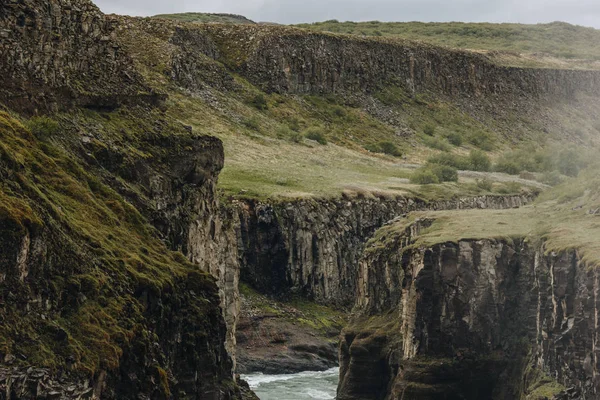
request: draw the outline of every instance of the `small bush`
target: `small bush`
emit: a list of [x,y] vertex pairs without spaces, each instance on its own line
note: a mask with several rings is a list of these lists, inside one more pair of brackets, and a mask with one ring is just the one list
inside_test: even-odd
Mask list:
[[484,179],[477,179],[476,182],[477,187],[482,190],[487,191],[491,191],[493,187],[493,182],[490,180],[486,178],[482,178]]
[[403,154],[400,150],[394,143],[386,141],[384,141],[379,143],[379,147],[380,147],[382,152],[389,155],[397,157],[399,157]]
[[365,146],[366,149],[372,152],[377,153],[381,153],[389,155],[396,157],[401,157],[402,153],[398,146],[391,142],[387,141],[383,141],[378,143]]
[[302,126],[301,125],[305,122],[295,117],[292,117],[288,122],[290,129],[296,132],[299,132],[302,128]]
[[515,182],[508,182],[497,188],[496,192],[500,194],[508,194],[519,193],[521,190],[521,186],[519,183]]
[[410,178],[410,182],[414,184],[422,184],[420,185],[429,184],[435,184],[439,183],[439,178],[431,169],[427,168],[420,168],[414,172]]
[[438,177],[439,182],[458,182],[458,172],[456,168],[450,166],[438,165],[429,165],[429,169]]
[[452,132],[447,135],[446,136],[446,140],[447,138],[448,142],[457,147],[460,147],[463,143],[463,139],[462,135],[458,132]]
[[58,122],[52,119],[45,116],[39,117],[34,117],[29,120],[26,125],[34,136],[40,140],[45,140],[51,137],[59,132],[60,126]]
[[283,125],[279,127],[278,126],[276,133],[277,137],[280,139],[287,139],[293,136],[296,132],[292,131],[288,126]]
[[255,96],[251,99],[249,103],[254,107],[259,110],[267,110],[268,108],[268,103],[266,97],[261,93]]
[[483,131],[473,131],[468,137],[468,141],[473,145],[484,151],[489,151],[493,150],[494,146],[494,140],[490,135]]
[[436,129],[436,128],[434,125],[428,124],[424,126],[423,131],[426,135],[430,136],[434,136]]
[[556,186],[564,182],[565,178],[559,173],[556,171],[550,171],[552,172],[547,172],[542,176],[541,181],[543,183],[547,185],[554,186]]
[[260,129],[260,123],[259,119],[255,116],[252,116],[254,117],[247,118],[242,121],[242,124],[248,128],[257,131],[261,130]]
[[485,172],[490,171],[491,167],[491,161],[489,157],[484,152],[477,150],[472,150],[469,156],[469,160],[470,168],[475,171],[481,171]]
[[289,138],[289,140],[295,143],[300,143],[303,141],[304,137],[301,133],[297,132],[293,132],[293,133]]
[[347,116],[347,112],[346,111],[343,107],[339,106],[334,106],[331,111],[334,117],[340,118],[344,118]]
[[305,137],[311,140],[313,140],[317,142],[322,145],[327,145],[327,140],[324,135],[321,129],[316,127],[311,127],[306,130],[304,134]]
[[557,167],[559,172],[565,175],[572,177],[577,177],[582,166],[580,162],[580,158],[578,153],[573,149],[565,149],[559,153],[557,161]]
[[447,141],[438,137],[425,137],[424,140],[425,143],[428,147],[446,152],[450,151],[451,147]]
[[453,167],[459,170],[470,170],[470,165],[469,160],[465,157],[449,153],[443,153],[430,157],[427,162],[430,164],[436,164],[448,166]]
[[522,171],[521,168],[515,161],[505,160],[501,160],[495,165],[494,169],[495,171],[500,172],[506,173],[512,175],[517,175]]

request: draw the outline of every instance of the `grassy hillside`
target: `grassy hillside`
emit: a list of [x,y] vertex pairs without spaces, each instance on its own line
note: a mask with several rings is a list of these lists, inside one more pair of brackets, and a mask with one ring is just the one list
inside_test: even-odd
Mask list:
[[240,15],[228,14],[199,13],[190,12],[188,13],[166,14],[155,15],[154,18],[160,18],[169,19],[182,22],[201,23],[214,23],[237,24],[254,24],[254,22]]
[[[468,112],[444,98],[436,97],[434,93],[412,95],[399,86],[390,86],[372,93],[365,99],[336,95],[319,96],[266,93],[217,61],[207,58],[202,61],[206,70],[219,71],[219,80],[211,80],[192,97],[182,91],[166,78],[165,70],[171,49],[162,32],[155,33],[146,25],[143,30],[134,29],[136,25],[128,25],[123,38],[140,71],[161,90],[170,93],[168,113],[197,132],[218,136],[224,143],[226,156],[225,167],[218,183],[227,196],[266,198],[331,197],[344,193],[377,193],[387,195],[410,194],[432,198],[446,196],[519,191],[518,186],[498,182],[497,176],[489,176],[490,182],[478,182],[483,177],[454,173],[446,174],[437,166],[429,168],[439,175],[433,182],[410,178],[415,174],[415,165],[429,163],[462,170],[477,170],[485,174],[493,169],[495,159],[504,161],[499,171],[513,174],[513,178],[504,177],[500,180],[519,180],[519,172],[526,171],[543,174],[558,168],[553,161],[532,169],[510,151],[531,145],[537,149],[555,144],[558,149],[566,142],[591,148],[600,142],[600,131],[598,103],[594,101],[557,105],[530,116],[509,112],[499,117],[487,115],[475,109]],[[488,163],[473,165],[471,155],[482,151]],[[138,46],[141,39],[147,46]],[[154,60],[166,60],[157,65]]]
[[[71,362],[73,372],[93,374],[99,370],[116,369],[125,350],[139,341],[139,334],[147,322],[142,303],[134,295],[134,290],[154,290],[158,293],[173,287],[176,280],[193,275],[203,290],[211,288],[212,280],[178,253],[170,251],[156,235],[156,231],[134,206],[109,187],[76,155],[66,150],[64,144],[71,139],[79,140],[77,134],[65,128],[70,123],[44,117],[22,122],[16,116],[0,111],[0,249],[6,251],[29,232],[35,238],[46,238],[42,245],[47,256],[40,271],[28,271],[30,275],[39,274],[34,286],[57,303],[41,319],[38,312],[27,312],[9,303],[0,309],[0,354],[21,354],[29,363],[50,368],[63,368]],[[68,119],[79,118],[93,124],[99,122],[91,112]],[[15,283],[10,289],[23,295],[29,290],[24,283]],[[198,310],[200,319],[210,314],[210,302]],[[9,296],[5,285],[0,292],[3,301]],[[66,340],[56,341],[57,332],[62,332]],[[73,298],[79,294],[86,300]],[[107,128],[101,135],[109,135]]]
[[529,25],[506,23],[501,24],[483,23],[463,23],[459,22],[445,23],[399,22],[340,22],[332,20],[311,24],[300,24],[299,27],[313,30],[370,36],[388,36],[414,40],[418,40],[454,48],[491,51],[505,51],[523,53],[544,53],[558,58],[596,60],[600,60],[600,30],[557,22],[546,24]]
[[577,248],[583,260],[591,266],[600,266],[600,200],[600,165],[596,164],[579,173],[579,178],[573,178],[543,193],[534,204],[518,209],[494,211],[490,210],[423,212],[412,213],[406,221],[380,229],[375,239],[389,238],[398,233],[403,233],[407,226],[418,219],[432,219],[434,223],[419,236],[416,244],[429,245],[447,242],[456,242],[460,240],[490,238],[499,239],[528,238],[532,240],[545,239],[547,251],[558,251]]

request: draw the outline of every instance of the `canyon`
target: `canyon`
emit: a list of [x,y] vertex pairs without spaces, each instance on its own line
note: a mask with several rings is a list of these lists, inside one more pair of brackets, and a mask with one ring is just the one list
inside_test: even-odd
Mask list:
[[[259,24],[196,24],[157,18],[106,16],[88,0],[7,0],[0,8],[0,399],[256,399],[238,373],[321,371],[340,365],[338,399],[594,399],[598,388],[595,344],[597,328],[595,250],[594,187],[572,189],[579,196],[548,198],[557,190],[528,176],[499,176],[483,170],[484,181],[463,174],[454,182],[419,186],[409,181],[421,156],[445,151],[427,145],[426,126],[441,115],[466,132],[468,143],[455,149],[458,155],[487,151],[494,157],[518,141],[543,138],[563,148],[598,146],[600,71],[499,66],[483,54],[400,40],[363,38]],[[546,222],[576,211],[572,221],[592,238],[584,240],[575,235],[567,244],[532,228],[498,238],[499,227],[533,220],[542,208]],[[460,221],[464,214],[491,219],[487,230],[435,237],[438,221]],[[390,141],[407,153],[401,157],[371,152],[369,145]],[[331,130],[323,144],[299,131]]]

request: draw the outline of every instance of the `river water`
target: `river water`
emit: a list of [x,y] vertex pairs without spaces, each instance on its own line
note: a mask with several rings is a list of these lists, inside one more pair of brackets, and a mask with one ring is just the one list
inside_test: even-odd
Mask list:
[[243,375],[242,378],[247,381],[253,390],[261,400],[310,400],[314,399],[325,400],[334,400],[339,379],[339,367],[322,372],[303,372],[295,374],[285,375],[269,375],[257,374]]

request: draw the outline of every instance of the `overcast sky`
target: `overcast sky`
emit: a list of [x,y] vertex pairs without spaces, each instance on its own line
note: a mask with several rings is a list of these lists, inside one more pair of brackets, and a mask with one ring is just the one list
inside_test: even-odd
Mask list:
[[454,21],[477,22],[512,22],[531,23],[561,21],[600,28],[600,0],[595,0],[95,0],[96,4],[106,13],[114,13],[141,16],[147,16],[161,13],[192,12],[234,13],[244,15],[253,20],[286,23],[312,22],[330,19],[360,21],[376,20],[385,21]]

